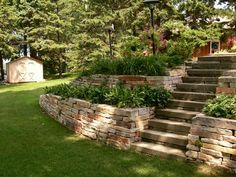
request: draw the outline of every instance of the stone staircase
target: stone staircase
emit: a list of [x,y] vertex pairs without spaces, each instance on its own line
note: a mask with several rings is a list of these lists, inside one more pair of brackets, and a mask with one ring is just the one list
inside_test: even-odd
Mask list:
[[190,130],[192,118],[202,110],[207,99],[210,99],[215,97],[216,88],[218,83],[218,77],[222,75],[226,71],[232,69],[236,69],[236,58],[229,56],[210,56],[206,57],[202,57],[196,62],[191,63],[189,68],[187,70],[187,76],[182,78],[183,83],[177,85],[177,89],[173,93],[173,98],[168,105],[166,109],[162,109],[157,111],[156,118],[149,121],[148,124],[148,129],[141,131],[141,135],[142,141],[132,144],[132,148],[139,152],[166,157],[182,158],[185,159],[186,145],[187,147],[188,140],[187,136],[188,136]]

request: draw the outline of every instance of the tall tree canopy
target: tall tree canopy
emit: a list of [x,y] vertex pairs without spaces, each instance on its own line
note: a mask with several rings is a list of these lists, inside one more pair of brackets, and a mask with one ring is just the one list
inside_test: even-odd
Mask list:
[[[142,55],[144,50],[150,50],[150,33],[155,32],[159,51],[173,50],[176,42],[182,45],[179,50],[187,47],[190,54],[194,47],[203,45],[211,39],[220,37],[218,26],[214,22],[218,12],[214,9],[215,0],[162,0],[157,4],[154,12],[155,22],[155,29],[150,29],[150,12],[147,5],[143,4],[143,0],[42,0],[1,0],[0,19],[0,57],[12,56],[9,58],[15,58],[15,56],[26,55],[42,59],[48,72],[57,72],[62,74],[66,66],[72,69],[81,67],[97,58],[103,58],[109,56],[108,33],[106,27],[113,24],[115,26],[115,30],[112,35],[112,39],[114,52],[114,57],[122,57],[133,54],[138,55]],[[235,8],[235,0],[221,0],[220,3],[227,3],[229,9]],[[163,46],[168,49],[163,50]]]

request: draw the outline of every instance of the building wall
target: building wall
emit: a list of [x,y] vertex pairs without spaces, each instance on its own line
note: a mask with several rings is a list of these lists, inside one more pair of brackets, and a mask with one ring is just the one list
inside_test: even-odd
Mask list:
[[7,64],[7,81],[10,83],[31,82],[36,82],[43,81],[43,64],[39,61],[26,57],[22,57],[24,58],[20,58]]

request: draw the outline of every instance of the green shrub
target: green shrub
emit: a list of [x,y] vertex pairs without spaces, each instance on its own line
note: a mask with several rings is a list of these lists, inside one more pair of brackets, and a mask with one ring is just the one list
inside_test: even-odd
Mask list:
[[234,95],[220,95],[213,99],[208,101],[206,106],[205,106],[203,110],[207,115],[215,117],[220,117],[232,119],[236,119],[236,96]]
[[62,96],[63,98],[67,98],[71,97],[76,98],[87,100],[97,104],[105,104],[114,105],[118,107],[132,107],[130,108],[138,107],[142,107],[146,106],[149,107],[156,106],[161,108],[166,106],[171,95],[169,91],[161,87],[159,88],[152,88],[148,86],[142,86],[134,88],[129,88],[122,85],[118,85],[111,88],[104,86],[91,86],[93,85],[85,86],[77,86],[70,84],[64,84],[52,87],[47,87],[44,89],[46,94],[50,93],[51,94]]
[[231,48],[231,52],[236,52],[236,44],[233,44],[235,45]]
[[145,75],[154,76],[165,75],[165,72],[167,64],[165,63],[168,59],[162,59],[164,56],[162,58],[157,56],[154,56],[150,57],[140,57],[132,58],[116,59],[110,60],[112,59],[99,59],[95,61],[90,65],[86,71],[82,72],[81,76],[86,76],[94,74],[118,75]]
[[[178,57],[182,63],[186,60],[192,57],[193,51],[194,53],[195,46],[190,42],[186,40],[181,38],[176,41],[171,40],[168,42],[168,46],[167,53],[169,56],[178,56]],[[178,66],[178,63],[177,64]]]

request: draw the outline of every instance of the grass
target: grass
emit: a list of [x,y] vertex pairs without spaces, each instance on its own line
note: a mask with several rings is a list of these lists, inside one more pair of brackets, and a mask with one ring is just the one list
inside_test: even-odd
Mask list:
[[65,82],[73,78],[69,77],[63,79],[53,80],[42,83],[23,84],[17,85],[0,86],[0,177],[145,177],[222,177],[229,177],[233,175],[201,165],[194,164],[181,161],[170,160],[166,160],[156,157],[152,157],[135,153],[131,151],[126,151],[118,150],[108,146],[92,141],[80,138],[41,112],[38,103],[39,95],[43,93],[42,87],[56,85]]

